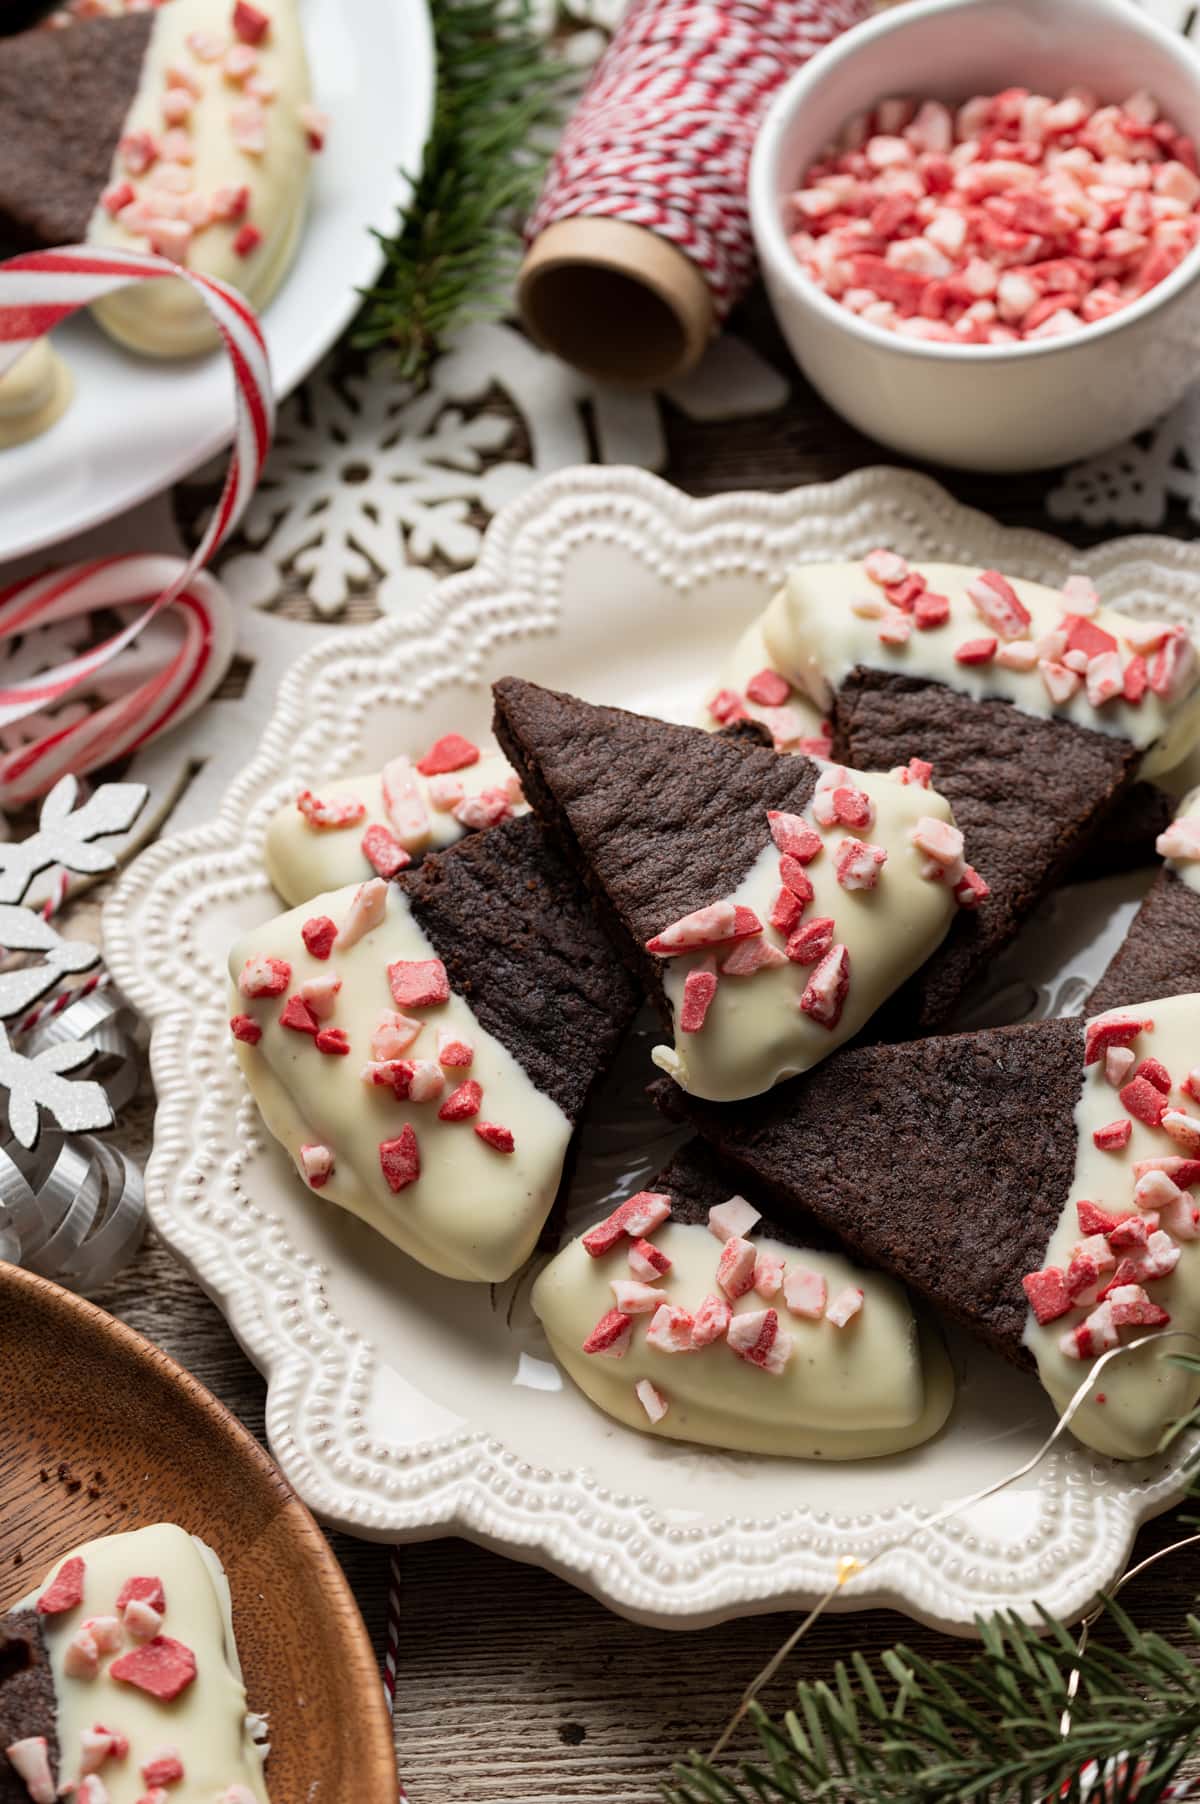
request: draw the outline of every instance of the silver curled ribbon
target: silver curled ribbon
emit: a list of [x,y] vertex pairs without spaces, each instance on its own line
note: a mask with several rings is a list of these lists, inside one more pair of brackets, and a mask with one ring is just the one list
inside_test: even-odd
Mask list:
[[[91,1135],[73,1134],[44,1126],[33,1149],[26,1150],[9,1134],[0,1141],[0,1257],[80,1292],[96,1292],[136,1254],[146,1226],[143,1174],[123,1153]],[[87,1042],[95,1050],[86,1067],[89,1077],[103,1086],[115,1116],[139,1087],[140,1061],[133,1016],[115,990],[105,989],[88,993],[56,1013],[47,1013],[23,1039],[22,1049],[31,1056],[54,1044]]]

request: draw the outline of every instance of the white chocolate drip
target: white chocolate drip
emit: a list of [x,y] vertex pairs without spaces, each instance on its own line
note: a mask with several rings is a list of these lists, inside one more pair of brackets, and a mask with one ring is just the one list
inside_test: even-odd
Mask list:
[[[207,61],[194,54],[187,41],[194,32],[214,35],[231,48],[238,42],[231,29],[234,0],[167,0],[157,9],[140,82],[121,135],[146,130],[159,142],[170,128],[162,112],[169,71],[182,65],[201,87],[188,120],[178,128],[187,133],[193,160],[181,167],[197,196],[208,200],[220,190],[250,187],[250,202],[244,218],[216,220],[195,231],[183,259],[188,268],[229,282],[260,310],[279,287],[296,251],[303,225],[311,159],[302,111],[310,99],[310,86],[297,0],[254,0],[270,18],[270,31],[256,47],[257,76],[274,88],[274,97],[262,103],[266,137],[261,155],[240,148],[230,127],[230,115],[251,98],[245,86],[226,79],[221,60]],[[94,304],[93,313],[114,337],[138,352],[175,358],[210,351],[220,342],[206,309],[194,290],[186,283],[157,281],[122,289]],[[90,243],[146,250],[149,242],[98,203],[86,234]],[[118,146],[110,183],[131,182],[138,198],[154,194],[166,160],[161,158],[143,174],[131,173]],[[234,247],[240,229],[248,223],[262,233],[262,242],[243,256]]]
[[[381,772],[317,783],[314,791],[322,800],[363,802],[366,816],[354,826],[334,829],[312,827],[293,801],[274,814],[267,830],[264,859],[272,885],[287,903],[296,905],[317,894],[369,879],[375,873],[361,848],[364,831],[374,824],[394,830],[383,799]],[[474,797],[489,789],[503,788],[513,771],[499,753],[485,753],[476,764],[452,774],[462,787],[464,797]],[[427,779],[414,772],[416,784],[425,803],[430,829],[427,844],[419,850],[440,850],[457,841],[467,831],[449,810],[434,807]],[[514,804],[513,814],[527,813],[527,804]]]
[[47,431],[64,413],[73,395],[73,383],[69,368],[46,337],[35,341],[0,379],[0,449],[23,443]]
[[[849,988],[839,1023],[831,1030],[800,1010],[799,1001],[813,968],[788,962],[741,977],[721,976],[702,1029],[684,1034],[678,1027],[686,977],[711,955],[701,950],[664,960],[663,983],[676,1026],[673,1048],[655,1047],[654,1062],[692,1095],[724,1102],[756,1095],[815,1065],[859,1031],[883,1002],[938,948],[958,910],[951,888],[922,874],[923,857],[908,836],[921,816],[951,821],[950,805],[934,791],[878,773],[849,772],[848,783],[868,793],[876,814],[869,829],[822,828],[814,822],[811,804],[804,816],[822,835],[825,847],[804,870],[815,891],[800,922],[833,917],[835,942],[847,947],[850,958]],[[769,840],[729,900],[753,909],[764,925],[764,939],[782,951],[787,938],[768,923],[780,887],[779,850]],[[889,855],[874,889],[846,890],[837,883],[834,862],[835,848],[849,836],[883,847]]]
[[[629,1349],[620,1359],[582,1353],[582,1344],[598,1320],[613,1307],[612,1279],[628,1278],[627,1241],[597,1260],[575,1239],[544,1268],[531,1298],[559,1365],[598,1407],[633,1428],[669,1438],[753,1453],[842,1460],[874,1457],[916,1446],[938,1431],[948,1415],[955,1394],[950,1364],[940,1337],[915,1316],[903,1286],[882,1274],[861,1270],[840,1254],[798,1248],[755,1235],[756,1248],[820,1272],[831,1296],[849,1284],[864,1290],[864,1307],[846,1327],[793,1317],[778,1295],[769,1302],[793,1341],[793,1353],[781,1375],[768,1374],[738,1357],[723,1339],[690,1353],[666,1354],[645,1342],[646,1316],[636,1317]],[[670,1222],[654,1234],[653,1244],[672,1259],[672,1270],[654,1287],[667,1300],[693,1311],[716,1287],[715,1272],[722,1245],[703,1225]],[[634,1388],[641,1379],[649,1379],[670,1405],[662,1421],[652,1426]],[[753,1291],[732,1305],[735,1314],[765,1307]]]
[[[1071,1422],[1075,1437],[1101,1452],[1126,1459],[1152,1455],[1165,1426],[1191,1408],[1200,1396],[1200,1379],[1165,1362],[1164,1353],[1194,1349],[1183,1341],[1151,1341],[1145,1347],[1110,1361],[1094,1387],[1106,1400],[1100,1404],[1093,1393]],[[1133,1118],[1130,1142],[1120,1151],[1101,1151],[1093,1142],[1093,1131],[1128,1115],[1106,1075],[1104,1058],[1084,1069],[1081,1095],[1075,1111],[1076,1163],[1068,1198],[1042,1264],[1066,1269],[1073,1248],[1084,1238],[1078,1223],[1076,1201],[1089,1200],[1111,1214],[1125,1214],[1134,1208],[1135,1162],[1184,1152],[1168,1135]],[[1193,995],[1150,1002],[1127,1012],[1154,1019],[1154,1030],[1142,1034],[1135,1043],[1136,1058],[1154,1057],[1166,1067],[1174,1083],[1169,1105],[1191,1112],[1194,1106],[1176,1087],[1197,1061],[1200,1044],[1200,997]],[[1066,1357],[1059,1344],[1063,1334],[1086,1316],[1087,1310],[1079,1308],[1042,1327],[1030,1313],[1024,1339],[1037,1361],[1041,1382],[1061,1413],[1089,1372],[1089,1361]],[[1180,1258],[1172,1274],[1146,1282],[1147,1296],[1171,1315],[1171,1327],[1200,1331],[1200,1240],[1180,1242]],[[1144,1329],[1124,1329],[1123,1342],[1149,1332]]]
[[[252,1735],[234,1636],[228,1585],[218,1559],[205,1544],[175,1525],[162,1523],[90,1542],[63,1556],[37,1590],[18,1607],[31,1608],[65,1560],[77,1554],[85,1563],[83,1603],[71,1611],[42,1618],[54,1676],[62,1763],[58,1782],[78,1782],[82,1733],[98,1723],[129,1738],[129,1752],[123,1761],[108,1760],[99,1773],[111,1804],[133,1804],[147,1792],[139,1767],[169,1745],[180,1753],[186,1778],[168,1792],[180,1804],[217,1798],[237,1782],[267,1804],[261,1753]],[[185,1644],[196,1657],[196,1678],[176,1700],[166,1703],[108,1676],[109,1656],[102,1655],[100,1672],[89,1680],[70,1678],[63,1669],[67,1645],[86,1618],[116,1615],[116,1597],[130,1576],[155,1576],[163,1581],[167,1606],[161,1633]],[[127,1635],[122,1653],[136,1645]]]
[[[318,1207],[325,1198],[359,1216],[410,1256],[448,1277],[486,1282],[503,1280],[517,1270],[532,1251],[557,1193],[572,1127],[563,1111],[537,1088],[512,1053],[480,1025],[466,1001],[454,992],[445,1004],[403,1011],[426,1023],[403,1057],[437,1062],[439,1031],[469,1041],[475,1049],[471,1069],[446,1069],[444,1094],[428,1102],[399,1101],[390,1087],[363,1083],[361,1070],[373,1058],[370,1041],[380,1014],[395,1008],[386,973],[389,962],[437,958],[398,885],[391,884],[382,921],[354,944],[320,961],[305,949],[300,928],[311,916],[328,915],[340,926],[348,915],[354,889],[321,895],[249,933],[233,948],[228,965],[235,984],[246,957],[259,953],[286,959],[291,967],[290,993],[309,980],[337,975],[342,985],[325,1027],[344,1029],[352,1047],[347,1057],[319,1053],[310,1036],[278,1025],[284,996],[250,1000],[233,990],[230,1012],[251,1014],[264,1029],[258,1045],[237,1045],[240,1062],[266,1125],[300,1167],[300,1147],[315,1144],[331,1148],[335,1163],[331,1178],[313,1195]],[[476,1120],[510,1128],[516,1144],[512,1154],[498,1153],[475,1134],[472,1119],[443,1124],[436,1116],[442,1101],[467,1077],[481,1084],[484,1098]],[[407,1123],[415,1130],[422,1170],[417,1181],[393,1195],[381,1171],[379,1143],[399,1137]]]
[[[882,644],[877,619],[854,614],[850,603],[865,595],[882,598],[859,563],[812,564],[793,568],[760,620],[768,664],[806,694],[818,711],[827,712],[833,693],[857,665],[937,681],[976,699],[1003,698],[1028,714],[1056,718],[1128,740],[1142,751],[1141,776],[1150,777],[1177,764],[1200,735],[1200,686],[1193,687],[1173,706],[1149,690],[1136,707],[1117,697],[1098,708],[1090,705],[1083,685],[1066,703],[1053,704],[1038,669],[1014,670],[995,663],[965,665],[955,661],[955,649],[965,641],[986,638],[991,632],[967,594],[967,584],[981,574],[977,567],[918,562],[912,567],[927,579],[928,591],[948,597],[951,610],[948,624],[927,631],[913,629],[904,645]],[[1032,618],[1027,634],[1034,640],[1056,629],[1072,605],[1063,593],[1019,578],[1008,579]],[[1140,623],[1104,606],[1091,617],[1098,626],[1121,640],[1123,661],[1133,654],[1125,636]]]

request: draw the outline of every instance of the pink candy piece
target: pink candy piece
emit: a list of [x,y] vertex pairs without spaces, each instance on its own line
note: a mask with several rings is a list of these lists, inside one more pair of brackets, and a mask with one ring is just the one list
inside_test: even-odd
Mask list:
[[1108,1049],[1104,1057],[1106,1081],[1114,1088],[1120,1089],[1128,1077],[1136,1061],[1136,1056],[1130,1048],[1125,1046],[1113,1046]]
[[235,0],[232,12],[232,27],[235,34],[241,41],[252,44],[260,44],[267,36],[270,29],[270,15],[249,0]]
[[[334,1171],[335,1159],[330,1148],[322,1144],[303,1144],[298,1151],[304,1177],[312,1189],[323,1188]],[[142,1613],[150,1609],[145,1603],[130,1607]],[[149,1618],[140,1613],[135,1620],[144,1627]],[[137,1638],[150,1638],[158,1631],[152,1628],[148,1637],[137,1636]],[[151,1610],[150,1615],[158,1614]]]
[[953,872],[959,876],[964,847],[963,833],[953,823],[934,817],[925,816],[918,819],[909,836],[914,846],[944,872]]
[[995,638],[979,638],[960,643],[955,649],[954,657],[957,662],[965,666],[983,665],[991,662],[996,654],[998,642]]
[[112,1615],[86,1619],[81,1627],[89,1633],[95,1641],[101,1653],[113,1653],[118,1651],[123,1644],[124,1632],[121,1619]]
[[383,1062],[393,1061],[401,1058],[424,1028],[422,1022],[395,1011],[381,1011],[372,1034],[370,1048],[373,1060]]
[[864,1301],[864,1292],[858,1286],[846,1286],[829,1303],[826,1309],[825,1318],[838,1328],[844,1327],[861,1311]]
[[668,1402],[649,1379],[641,1379],[635,1386],[635,1393],[652,1425],[660,1422],[668,1412],[669,1407]]
[[835,871],[838,884],[848,891],[873,889],[877,886],[882,868],[889,856],[884,848],[847,836],[838,846],[835,855]]
[[753,1275],[753,1289],[765,1300],[769,1300],[778,1294],[784,1282],[785,1261],[781,1256],[762,1250],[758,1250]]
[[120,1657],[108,1669],[108,1677],[115,1682],[129,1684],[163,1702],[171,1702],[190,1686],[196,1675],[196,1661],[193,1653],[186,1645],[170,1637],[160,1635],[148,1643]]
[[748,699],[760,705],[772,707],[778,707],[786,702],[791,692],[791,686],[783,676],[767,667],[757,673],[747,682],[745,692]]
[[[134,1599],[125,1610],[124,1623],[132,1639],[138,1642],[152,1640],[162,1627],[163,1614],[148,1603]],[[333,1170],[333,1156],[327,1147],[301,1147],[301,1160],[305,1167],[305,1174],[312,1188],[320,1188]],[[309,1155],[319,1155],[314,1164],[319,1175],[315,1177],[309,1167]]]
[[718,1261],[716,1276],[718,1285],[732,1302],[753,1288],[757,1254],[756,1249],[752,1243],[739,1236],[732,1236],[725,1243]]
[[177,1749],[166,1745],[140,1766],[141,1779],[150,1787],[164,1787],[182,1782],[185,1776],[184,1765]]
[[1128,1119],[1120,1118],[1093,1131],[1093,1142],[1099,1149],[1107,1151],[1116,1151],[1128,1144],[1132,1131],[1132,1124]]
[[431,829],[429,815],[414,768],[408,758],[399,756],[388,761],[381,774],[381,785],[385,811],[400,843],[411,852],[420,848],[428,839]]
[[1110,1047],[1127,1047],[1144,1032],[1153,1030],[1153,1019],[1125,1011],[1116,1011],[1088,1020],[1085,1029],[1085,1066],[1094,1063],[1106,1054]]
[[20,1779],[24,1782],[31,1804],[56,1804],[57,1794],[49,1759],[47,1739],[43,1736],[31,1736],[15,1741],[4,1748],[4,1754]]
[[733,1314],[728,1303],[715,1295],[709,1293],[694,1314],[692,1328],[692,1342],[694,1347],[701,1348],[725,1337]]
[[671,1197],[664,1193],[639,1192],[622,1203],[602,1222],[582,1236],[582,1245],[593,1258],[604,1255],[625,1238],[638,1239],[649,1236],[671,1216]]
[[713,946],[762,933],[762,924],[753,910],[724,900],[706,906],[687,915],[662,930],[645,944],[646,951],[664,957]]
[[819,1273],[807,1267],[793,1264],[788,1268],[783,1285],[784,1302],[788,1310],[796,1316],[812,1320],[819,1320],[824,1316],[827,1302],[827,1286],[825,1278]]
[[306,1003],[318,1020],[328,1020],[334,1012],[337,996],[342,987],[341,979],[333,972],[314,978],[308,979],[299,985],[296,994]]
[[848,950],[843,944],[833,946],[815,967],[800,998],[799,1007],[815,1021],[832,1032],[839,1023],[850,984],[850,959]]
[[612,1280],[612,1287],[616,1308],[626,1315],[649,1313],[657,1309],[662,1303],[662,1296],[649,1282],[630,1280]]
[[472,1118],[477,1115],[482,1104],[483,1094],[481,1085],[474,1080],[466,1080],[455,1089],[438,1110],[438,1119],[447,1122],[454,1122]]
[[735,1238],[743,1238],[751,1232],[761,1218],[761,1213],[743,1197],[736,1195],[719,1204],[710,1207],[708,1213],[708,1230],[723,1243]]
[[999,638],[1005,640],[1017,640],[1023,638],[1031,622],[1031,616],[1006,578],[995,570],[987,570],[967,584],[967,593],[979,615]]
[[380,878],[372,878],[359,886],[355,892],[345,919],[338,933],[335,944],[340,949],[349,949],[383,921],[387,908],[388,884]]
[[733,1316],[727,1331],[727,1341],[731,1349],[745,1361],[772,1375],[780,1375],[785,1369],[793,1349],[792,1336],[781,1330],[777,1311],[769,1308],[761,1311],[750,1311]]
[[455,819],[462,825],[472,830],[486,830],[513,818],[514,811],[512,803],[504,789],[490,788],[475,796],[465,798],[454,805],[451,811]]
[[88,1682],[95,1678],[99,1669],[100,1650],[96,1640],[88,1630],[80,1628],[68,1641],[63,1658],[63,1669],[68,1677]]
[[398,1137],[380,1143],[378,1148],[381,1168],[385,1182],[392,1193],[397,1194],[418,1180],[421,1172],[421,1161],[417,1137],[411,1124],[406,1124]]
[[646,1344],[661,1352],[671,1354],[689,1353],[696,1350],[693,1335],[694,1319],[691,1312],[680,1306],[661,1301],[646,1331]]
[[633,1318],[614,1307],[602,1317],[582,1345],[582,1350],[585,1354],[616,1358],[622,1358],[627,1351],[632,1336]]
[[411,855],[387,828],[375,822],[367,827],[362,836],[361,849],[364,856],[381,879],[389,880],[397,875],[411,863]]
[[63,1562],[54,1578],[37,1600],[36,1611],[42,1615],[58,1615],[77,1607],[83,1600],[86,1568],[84,1560],[78,1556],[72,1556]]
[[438,1099],[443,1094],[445,1087],[445,1077],[439,1065],[432,1060],[396,1060],[392,1066],[393,1088],[398,1099],[422,1103]]
[[291,965],[285,960],[271,955],[255,954],[246,960],[239,975],[238,990],[248,998],[274,997],[284,994],[291,979]]
[[441,1029],[438,1034],[437,1044],[438,1060],[443,1066],[454,1068],[469,1068],[474,1058],[474,1047],[472,1043],[451,1030]]
[[782,811],[767,810],[772,839],[780,852],[793,858],[802,865],[809,864],[821,851],[824,843],[820,835],[799,815]]
[[399,1009],[432,1007],[449,1001],[450,991],[447,973],[441,960],[435,958],[427,960],[397,960],[387,965],[387,975],[394,1001]]
[[313,957],[324,960],[329,957],[337,937],[336,924],[328,916],[317,916],[305,921],[301,928],[301,937],[306,948]]
[[360,800],[350,797],[327,800],[320,799],[306,788],[298,796],[296,806],[310,827],[317,829],[345,829],[365,819],[366,805]]
[[515,1149],[515,1138],[511,1129],[504,1125],[487,1121],[473,1123],[473,1132],[480,1140],[494,1151],[502,1155],[511,1155]]
[[722,975],[733,977],[751,976],[760,970],[781,966],[787,963],[786,955],[764,937],[741,940],[722,958],[720,967]]
[[714,969],[697,969],[688,973],[684,983],[682,1003],[679,1015],[679,1028],[682,1033],[696,1033],[703,1029],[708,1012],[717,992],[718,978]]
[[905,559],[897,553],[884,549],[875,549],[864,559],[864,568],[867,575],[872,581],[882,586],[901,582],[908,574],[908,565]]
[[637,1279],[646,1283],[652,1283],[672,1269],[672,1261],[664,1251],[645,1239],[638,1239],[630,1248],[628,1254],[628,1264],[631,1274]]

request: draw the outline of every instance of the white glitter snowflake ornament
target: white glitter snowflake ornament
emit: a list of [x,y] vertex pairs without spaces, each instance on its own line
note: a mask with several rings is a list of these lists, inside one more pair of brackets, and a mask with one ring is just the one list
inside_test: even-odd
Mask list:
[[75,807],[80,785],[76,777],[69,775],[62,777],[42,802],[38,830],[24,841],[0,843],[0,903],[20,903],[37,873],[55,864],[73,872],[88,875],[110,871],[116,862],[114,856],[90,843],[95,839],[127,831],[142,809],[148,793],[144,785],[114,783],[99,788],[81,807]]
[[0,1023],[0,1088],[8,1092],[8,1119],[11,1132],[20,1145],[29,1150],[37,1144],[43,1112],[52,1117],[61,1131],[75,1133],[110,1127],[115,1119],[108,1095],[100,1083],[80,1079],[70,1080],[67,1075],[89,1062],[97,1050],[91,1042],[59,1042],[29,1058],[12,1047],[5,1027]]

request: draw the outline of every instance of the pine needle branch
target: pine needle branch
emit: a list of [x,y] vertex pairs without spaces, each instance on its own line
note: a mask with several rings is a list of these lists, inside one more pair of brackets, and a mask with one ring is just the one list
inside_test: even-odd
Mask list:
[[528,0],[503,9],[490,0],[432,0],[431,11],[437,50],[437,100],[422,170],[398,234],[377,234],[387,262],[377,286],[366,292],[354,342],[362,348],[392,346],[398,355],[398,374],[410,380],[421,376],[449,330],[465,321],[503,308],[519,254],[518,223],[535,202],[544,170],[549,132],[559,123],[569,72],[530,27]]

